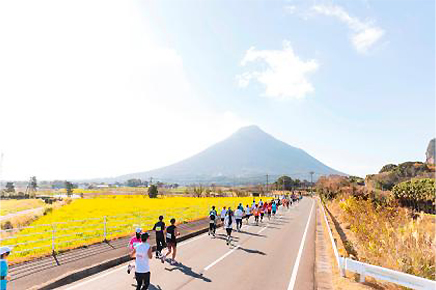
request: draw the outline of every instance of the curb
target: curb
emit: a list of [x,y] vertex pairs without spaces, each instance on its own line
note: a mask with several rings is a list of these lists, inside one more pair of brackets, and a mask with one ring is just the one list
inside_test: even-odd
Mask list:
[[[85,278],[108,269],[113,267],[124,263],[132,259],[131,258],[130,255],[124,255],[98,263],[80,270],[68,273],[48,282],[33,287],[28,290],[46,290],[58,288]],[[178,242],[181,242],[204,233],[208,231],[208,228],[204,228],[199,230],[192,232],[182,236],[178,240]],[[152,250],[155,251],[156,250],[156,246],[152,246]],[[217,224],[217,228],[219,227]]]

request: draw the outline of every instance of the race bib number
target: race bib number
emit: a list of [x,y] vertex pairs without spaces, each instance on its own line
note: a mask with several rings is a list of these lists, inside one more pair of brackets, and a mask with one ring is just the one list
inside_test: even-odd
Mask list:
[[214,220],[210,220],[211,225],[212,224],[215,223]]
[[168,239],[171,239],[172,237],[171,233],[167,233],[166,236]]
[[154,229],[157,231],[161,231],[161,227],[159,226],[158,226]]

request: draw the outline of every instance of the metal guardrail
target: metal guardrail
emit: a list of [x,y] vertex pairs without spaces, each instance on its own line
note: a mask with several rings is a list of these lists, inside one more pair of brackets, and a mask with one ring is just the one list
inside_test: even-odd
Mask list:
[[360,282],[365,282],[365,276],[369,276],[373,278],[390,282],[413,289],[422,290],[436,290],[436,281],[431,280],[394,270],[357,261],[344,257],[339,256],[336,244],[335,244],[331,230],[325,212],[324,206],[321,201],[321,206],[328,231],[339,270],[341,276],[345,276],[345,270],[360,274]]
[[[48,224],[24,227],[4,230],[0,230],[0,245],[15,248],[11,255],[22,256],[35,251],[39,254],[50,254],[55,255],[60,251],[79,246],[71,244],[78,241],[85,241],[80,245],[86,245],[91,243],[107,241],[113,238],[129,235],[133,232],[135,228],[140,227],[148,231],[151,226],[150,222],[147,223],[143,221],[152,216],[157,218],[161,213],[164,217],[172,216],[176,217],[178,223],[184,223],[189,220],[185,214],[187,207],[178,207],[170,209],[171,211],[165,209],[161,210],[149,210],[145,212],[139,212],[94,218],[67,221]],[[190,207],[189,210],[195,209],[195,213],[196,218],[206,217],[207,213],[204,209],[198,206]],[[33,230],[37,232],[30,232]]]

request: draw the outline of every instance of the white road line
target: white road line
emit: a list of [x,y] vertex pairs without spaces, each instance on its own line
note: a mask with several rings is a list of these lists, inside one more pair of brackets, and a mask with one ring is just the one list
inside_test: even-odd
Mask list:
[[302,253],[305,243],[306,236],[310,222],[312,214],[313,209],[315,202],[313,201],[311,209],[307,222],[304,233],[302,239],[297,257],[295,262],[294,265],[290,281],[288,288],[288,290],[293,290],[295,285],[297,275],[300,261]]
[[216,264],[225,258],[236,250],[241,246],[239,245],[236,246],[236,247],[222,256],[206,267],[203,269],[206,271],[208,270]]
[[124,269],[125,271],[125,265],[123,265],[119,267],[103,274],[99,274],[95,277],[88,280],[82,282],[73,286],[67,288],[64,290],[70,290],[78,288],[86,284],[96,280],[101,279],[101,278],[109,275],[112,274],[117,271]]

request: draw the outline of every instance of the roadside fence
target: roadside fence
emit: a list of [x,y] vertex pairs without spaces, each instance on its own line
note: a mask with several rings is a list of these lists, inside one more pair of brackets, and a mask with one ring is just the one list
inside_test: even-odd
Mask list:
[[321,201],[321,206],[329,234],[340,275],[344,278],[346,270],[360,274],[360,282],[365,282],[365,276],[369,276],[373,278],[390,282],[413,289],[422,290],[436,290],[436,281],[431,280],[397,271],[361,262],[345,257],[339,256],[336,244],[333,237],[327,218],[324,207]]
[[66,250],[88,245],[130,235],[139,227],[148,232],[158,220],[158,215],[163,215],[168,224],[170,218],[175,218],[179,228],[189,227],[188,222],[201,219],[207,216],[207,212],[204,207],[196,206],[188,207],[177,207],[169,209],[160,209],[116,215],[59,222],[2,230],[0,232],[0,246],[8,246],[13,248],[11,255],[12,259],[35,257],[59,253]]

